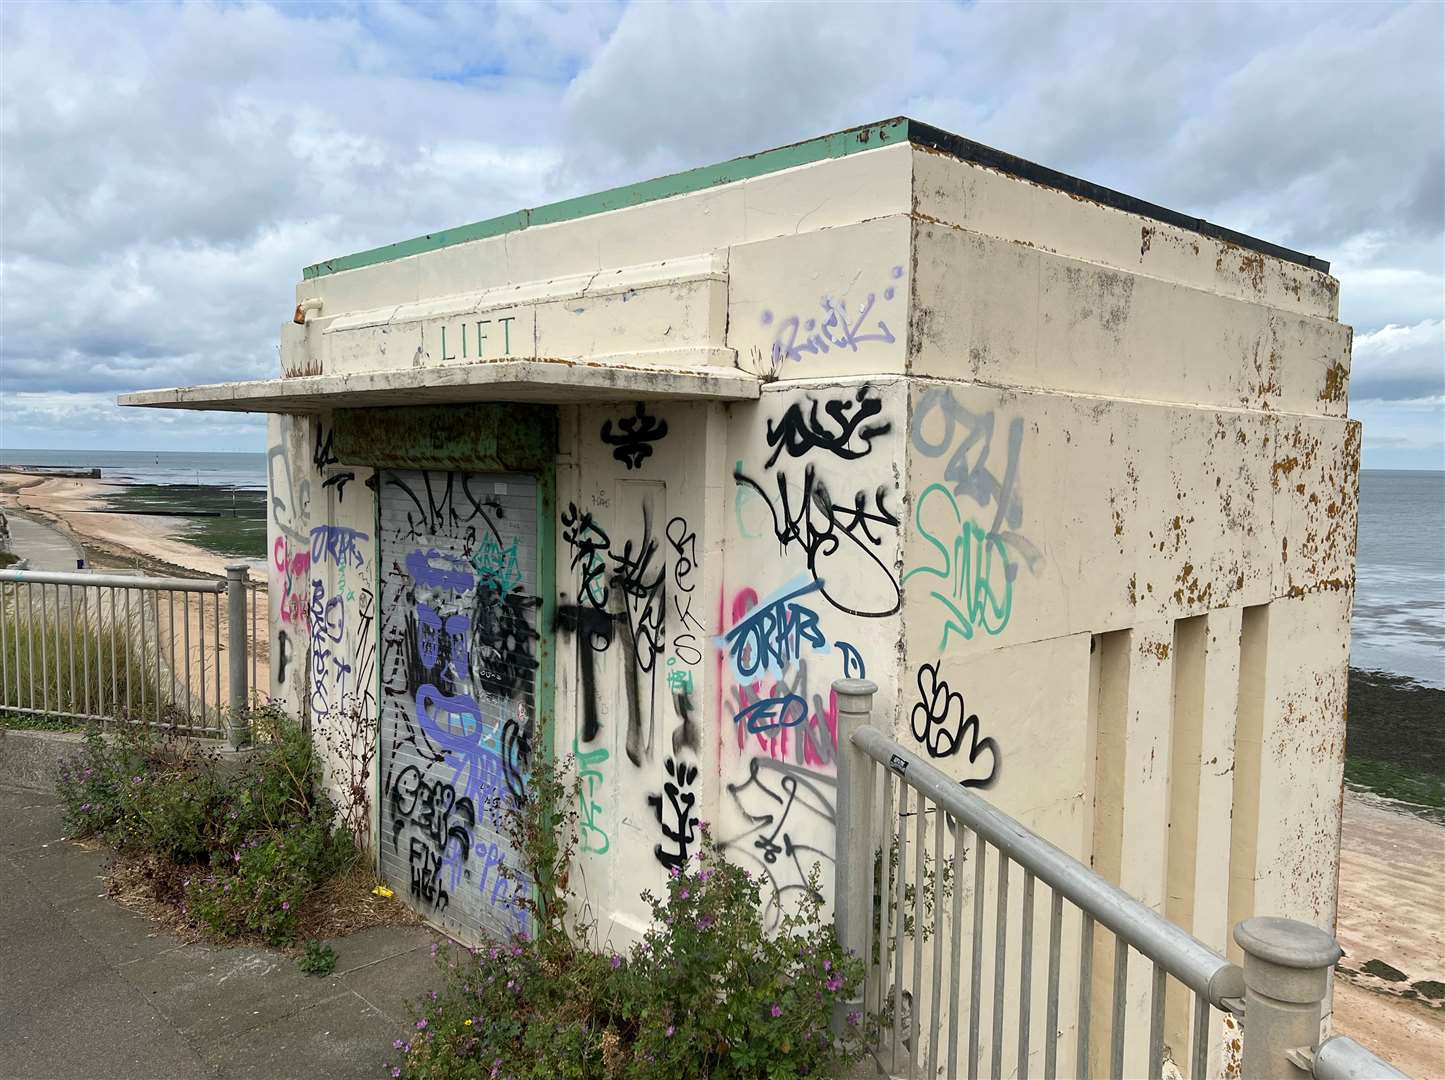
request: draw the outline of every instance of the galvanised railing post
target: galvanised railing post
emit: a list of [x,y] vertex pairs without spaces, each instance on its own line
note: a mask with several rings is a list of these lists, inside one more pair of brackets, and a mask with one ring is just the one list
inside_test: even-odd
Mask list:
[[[835,815],[835,922],[839,941],[846,951],[868,962],[866,954],[871,901],[872,843],[870,833],[870,761],[852,742],[852,734],[870,720],[873,701],[879,687],[867,679],[839,679],[833,683],[837,713],[837,789]],[[840,1004],[833,1019],[835,1033],[841,1034],[846,1028],[846,1014],[851,1011],[863,1012],[863,993],[861,987],[858,999]]]
[[231,564],[227,566],[229,699],[228,731],[231,745],[238,748],[249,742],[250,734],[247,719],[247,677],[248,649],[246,616],[248,567],[244,564]]
[[1248,919],[1235,926],[1232,937],[1244,952],[1245,1003],[1242,1074],[1252,1080],[1295,1080],[1312,1075],[1311,1058],[1319,1041],[1323,1001],[1328,993],[1331,969],[1344,953],[1330,933],[1308,924],[1285,918],[1264,916]]

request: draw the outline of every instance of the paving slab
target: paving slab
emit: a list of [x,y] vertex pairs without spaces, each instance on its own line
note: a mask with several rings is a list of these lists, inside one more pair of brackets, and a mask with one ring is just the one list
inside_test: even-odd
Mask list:
[[8,788],[0,791],[0,819],[5,825],[0,831],[0,853],[7,853],[34,848],[61,840],[65,835],[62,807],[53,794]]
[[[0,979],[0,1017],[9,1017],[12,1010],[35,1000],[37,989],[58,990],[107,970],[104,959],[57,911],[11,859],[0,855],[0,876],[8,883],[9,901],[0,905],[0,945],[5,977]],[[11,1032],[10,1028],[0,1022],[0,1032]]]
[[216,1070],[206,1063],[180,1033],[170,1029],[119,974],[103,969],[58,987],[51,984],[45,991],[4,1010],[4,1020],[0,1022],[0,1076],[16,1080],[64,1080],[99,1077],[144,1080],[182,1080],[215,1075]]
[[271,950],[190,945],[128,964],[123,968],[124,976],[177,1031],[194,1039],[218,1040],[255,1029],[346,992],[335,978],[304,975],[293,959]]
[[397,1024],[407,1024],[412,1016],[408,1007],[424,990],[440,988],[445,978],[430,954],[430,945],[425,945],[347,973],[339,979],[346,988],[357,993]]
[[54,905],[60,913],[106,962],[116,966],[128,965],[181,947],[181,943],[169,932],[161,928],[150,918],[122,906],[105,894],[101,893],[72,901],[58,902]]
[[356,994],[345,993],[271,1024],[203,1046],[200,1053],[224,1080],[275,1080],[279,1078],[323,1078],[338,1080],[361,1078],[376,1080],[385,1076],[382,1063],[398,1056],[389,1047],[399,1031],[393,1033],[390,1021]]
[[427,926],[412,926],[373,927],[339,939],[329,939],[337,958],[335,974],[340,976],[403,953],[425,948],[429,954],[431,944],[441,944],[448,939]]

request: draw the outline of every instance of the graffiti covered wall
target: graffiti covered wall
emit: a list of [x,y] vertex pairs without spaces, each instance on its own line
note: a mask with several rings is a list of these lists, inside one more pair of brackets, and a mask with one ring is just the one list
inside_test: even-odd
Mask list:
[[330,426],[325,417],[273,416],[268,420],[270,695],[275,702],[310,725],[317,743],[327,754],[333,791],[341,805],[363,815],[372,807],[355,805],[373,783],[374,734],[377,715],[377,598],[375,594],[375,507],[372,470],[343,464],[336,458]]

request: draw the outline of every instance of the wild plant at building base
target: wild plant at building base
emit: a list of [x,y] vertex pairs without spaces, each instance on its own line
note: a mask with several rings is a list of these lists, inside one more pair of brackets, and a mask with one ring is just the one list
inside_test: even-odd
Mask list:
[[538,934],[476,950],[443,950],[444,986],[416,1003],[413,1027],[394,1044],[399,1058],[387,1066],[387,1075],[411,1080],[583,1078],[810,1077],[835,1075],[862,1054],[865,1017],[851,1013],[841,1037],[830,1028],[836,1005],[861,998],[862,961],[846,954],[822,916],[817,867],[799,904],[772,934],[765,929],[761,898],[764,881],[726,860],[704,825],[700,851],[670,873],[664,894],[642,893],[652,912],[652,929],[627,951],[595,946],[595,926],[565,913],[570,856],[576,847],[575,783],[564,779],[571,765],[538,762],[530,779],[526,801],[513,803],[505,827],[525,866],[518,879],[537,883],[522,900],[534,914]]

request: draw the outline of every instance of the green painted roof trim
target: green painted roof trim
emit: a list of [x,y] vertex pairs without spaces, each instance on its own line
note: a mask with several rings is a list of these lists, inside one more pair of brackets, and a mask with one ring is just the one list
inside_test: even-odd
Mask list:
[[553,224],[745,180],[791,168],[904,142],[940,151],[958,159],[1111,207],[1328,273],[1327,261],[1216,225],[1028,161],[915,120],[898,117],[717,164],[517,212],[319,263],[304,269],[303,276],[308,280],[545,224]]
[[318,263],[303,269],[303,278],[308,280],[334,273],[374,265],[459,244],[492,237],[538,225],[553,224],[697,191],[908,140],[909,119],[894,118],[712,165],[520,211]]

